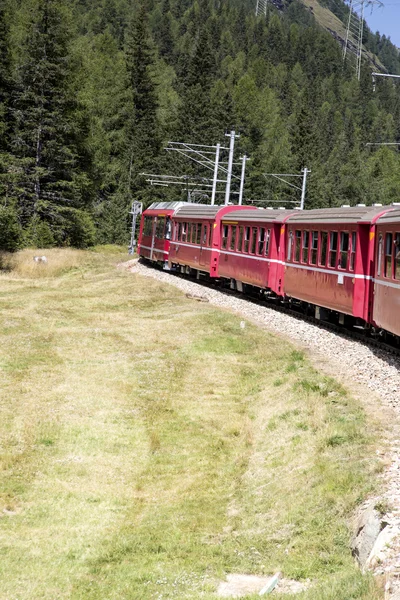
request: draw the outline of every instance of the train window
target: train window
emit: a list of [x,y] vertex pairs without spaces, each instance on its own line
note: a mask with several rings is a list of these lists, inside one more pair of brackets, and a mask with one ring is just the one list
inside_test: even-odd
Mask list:
[[338,232],[330,232],[330,236],[329,257],[329,267],[334,268],[337,266],[337,254],[338,236]]
[[143,234],[147,236],[148,236],[152,235],[153,221],[152,217],[145,216],[145,221],[144,226],[144,230]]
[[235,226],[232,227],[230,242],[230,248],[231,250],[235,250],[236,238],[236,233],[237,227]]
[[187,233],[187,223],[182,223],[181,236],[181,241],[185,242],[186,241]]
[[203,246],[207,245],[207,239],[208,225],[206,224],[203,225],[202,241],[203,242],[201,242]]
[[196,244],[200,245],[201,243],[201,229],[202,227],[200,223],[199,223],[195,226],[197,227],[196,236]]
[[317,263],[318,249],[318,231],[312,231],[311,234],[311,242],[310,263],[314,265],[318,264]]
[[255,255],[256,251],[258,234],[258,228],[253,227],[252,230],[251,251],[250,249],[250,253]]
[[382,234],[379,235],[378,250],[378,256],[377,275],[380,276],[381,276],[382,268],[382,258],[383,242],[383,238]]
[[309,248],[309,232],[307,231],[303,231],[302,257],[302,261],[303,263],[307,263],[308,262]]
[[350,262],[350,271],[354,271],[355,267],[355,263],[356,243],[357,239],[356,234],[356,232],[352,232],[351,237],[351,243]]
[[228,236],[228,227],[227,225],[223,225],[222,232],[222,248],[225,249],[227,248]]
[[395,279],[400,279],[400,233],[396,233],[395,236],[394,245],[393,250],[394,248],[394,275]]
[[328,233],[323,231],[320,235],[320,247],[321,245],[320,254],[319,265],[322,266],[326,266],[327,248]]
[[291,230],[290,229],[288,241],[287,260],[291,262],[292,256],[293,236],[293,231]]
[[384,276],[388,278],[392,278],[392,264],[393,242],[393,237],[392,233],[387,233],[385,240],[385,263]]
[[260,228],[259,232],[258,247],[257,253],[260,255],[262,255],[263,254],[265,238],[265,228]]
[[156,237],[160,239],[163,239],[165,236],[165,217],[157,217],[156,233]]
[[396,279],[400,279],[400,233],[396,233],[395,236],[394,248],[395,256],[395,277]]
[[170,217],[167,217],[166,219],[165,232],[165,239],[170,240],[171,238],[172,229],[172,225]]
[[297,230],[295,232],[295,255],[294,259],[296,262],[300,262],[301,241],[301,231]]
[[244,252],[248,252],[249,250],[250,229],[250,228],[251,227],[245,227],[244,236]]
[[237,249],[238,252],[242,252],[243,240],[244,229],[241,225],[239,228],[238,242]]
[[271,231],[269,228],[266,232],[265,249],[265,255],[267,256],[269,255],[270,241],[270,235]]
[[349,233],[347,232],[340,232],[340,248],[339,265],[338,265],[340,269],[347,269],[348,264],[349,242]]
[[209,226],[208,237],[208,241],[207,245],[210,247],[211,247],[212,237],[212,228],[210,223]]

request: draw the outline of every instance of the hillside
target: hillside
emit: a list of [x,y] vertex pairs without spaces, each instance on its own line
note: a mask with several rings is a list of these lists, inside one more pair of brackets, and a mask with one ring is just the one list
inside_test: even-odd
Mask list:
[[[10,250],[27,245],[49,246],[71,244],[81,248],[96,242],[126,242],[129,232],[129,208],[132,200],[177,199],[187,194],[177,187],[150,188],[141,172],[204,175],[204,171],[172,156],[163,150],[168,139],[210,144],[223,141],[225,132],[234,129],[241,134],[236,147],[238,156],[245,151],[249,158],[244,199],[263,205],[287,205],[298,198],[297,192],[263,173],[298,173],[305,166],[311,169],[306,207],[378,202],[387,203],[399,200],[400,178],[400,156],[395,148],[365,145],[400,140],[400,84],[381,80],[373,93],[370,62],[364,61],[360,83],[355,78],[351,63],[343,66],[340,43],[332,36],[340,37],[347,8],[340,0],[324,0],[324,5],[305,6],[295,0],[283,5],[283,11],[271,5],[266,19],[254,17],[254,3],[222,0],[152,0],[142,5],[136,0],[78,0],[72,4],[66,0],[0,0],[0,130],[2,134],[0,146],[0,247]],[[377,36],[365,29],[365,46],[390,73],[400,69],[397,49],[383,36]]]

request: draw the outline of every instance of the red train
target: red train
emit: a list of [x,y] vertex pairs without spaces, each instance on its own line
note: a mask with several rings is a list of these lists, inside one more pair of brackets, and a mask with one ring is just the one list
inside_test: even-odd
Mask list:
[[379,335],[400,337],[400,206],[363,206],[297,211],[264,209],[242,206],[211,206],[176,202],[178,203],[154,203],[142,215],[137,252],[143,258],[160,264],[165,268],[195,275],[199,279],[207,277],[219,280],[240,291],[255,291],[277,301],[295,305],[320,319],[358,327]]

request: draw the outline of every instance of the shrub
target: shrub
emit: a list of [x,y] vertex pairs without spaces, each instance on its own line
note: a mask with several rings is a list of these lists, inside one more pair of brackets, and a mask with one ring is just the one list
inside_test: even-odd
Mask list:
[[21,242],[21,228],[19,224],[15,210],[11,207],[0,207],[0,250],[12,252],[16,251],[19,247]]

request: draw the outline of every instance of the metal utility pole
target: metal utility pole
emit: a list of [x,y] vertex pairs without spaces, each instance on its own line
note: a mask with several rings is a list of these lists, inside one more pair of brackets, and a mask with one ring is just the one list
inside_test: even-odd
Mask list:
[[215,200],[217,184],[218,177],[219,159],[220,149],[220,145],[218,142],[216,146],[215,162],[212,193],[211,200],[211,205],[215,205]]
[[131,238],[128,253],[133,256],[136,246],[136,230],[137,220],[138,216],[142,214],[143,208],[143,204],[135,200],[132,204],[131,213],[132,217]]
[[245,154],[242,158],[242,167],[241,176],[240,187],[238,205],[242,205],[243,194],[244,186],[245,174],[246,162],[248,158]]
[[304,210],[305,199],[306,193],[306,187],[307,175],[312,171],[305,167],[302,171],[303,175],[303,179],[301,195],[300,210]]
[[239,135],[235,135],[235,131],[233,129],[229,134],[225,134],[226,137],[230,137],[230,142],[229,153],[227,173],[226,187],[225,196],[225,200],[224,204],[226,205],[229,204],[232,173],[233,160],[235,140],[236,137],[240,137]]
[[[306,167],[301,170],[302,175],[298,174],[288,174],[264,173],[264,176],[271,176],[275,178],[289,186],[297,190],[301,191],[301,197],[299,209],[303,211],[305,202],[307,177],[308,173],[311,173],[311,170]],[[300,187],[286,180],[287,177],[303,178],[302,187]],[[298,201],[287,200],[285,202],[293,203],[294,205]],[[281,200],[273,200],[269,202],[281,202]]]
[[[168,175],[149,173],[140,173],[149,178],[145,180],[152,185],[166,187],[174,185],[181,186],[186,186],[188,201],[192,201],[191,194],[201,199],[208,198],[211,191],[211,205],[215,204],[217,194],[225,194],[225,204],[229,203],[230,195],[239,195],[238,191],[231,191],[231,180],[235,178],[238,182],[242,179],[233,172],[233,167],[243,163],[233,162],[235,137],[241,137],[233,131],[225,135],[230,138],[230,147],[224,146],[219,143],[215,145],[195,144],[183,142],[169,141],[165,151],[175,152],[198,165],[203,169],[213,171],[213,178],[196,175]],[[228,162],[220,159],[221,152],[228,152]],[[225,190],[221,189],[225,184]]]

